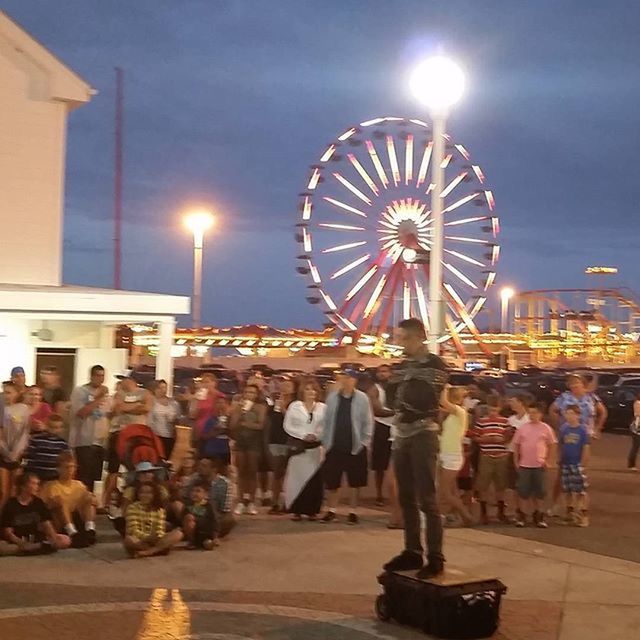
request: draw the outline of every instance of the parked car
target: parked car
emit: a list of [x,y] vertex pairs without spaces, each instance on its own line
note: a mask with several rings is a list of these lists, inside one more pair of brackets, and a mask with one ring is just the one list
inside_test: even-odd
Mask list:
[[640,383],[635,386],[629,385],[622,385],[616,388],[612,395],[603,400],[608,412],[607,420],[605,426],[605,430],[611,430],[628,431],[630,425],[633,419],[633,404],[640,393]]

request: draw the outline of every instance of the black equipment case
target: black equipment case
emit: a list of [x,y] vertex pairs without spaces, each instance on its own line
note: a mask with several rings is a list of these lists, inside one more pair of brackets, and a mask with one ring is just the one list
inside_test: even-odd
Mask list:
[[421,580],[415,577],[415,572],[386,572],[377,577],[384,590],[376,601],[376,614],[381,621],[394,620],[399,623],[419,629],[428,634],[444,639],[467,640],[491,637],[498,627],[501,598],[507,589],[501,581],[495,578],[484,578],[467,575],[460,571],[451,570],[433,579]]

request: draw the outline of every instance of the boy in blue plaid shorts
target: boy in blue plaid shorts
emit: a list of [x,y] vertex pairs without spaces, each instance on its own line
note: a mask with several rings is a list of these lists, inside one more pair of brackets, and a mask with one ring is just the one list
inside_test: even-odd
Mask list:
[[569,405],[565,410],[565,423],[560,427],[559,436],[561,483],[566,502],[567,510],[565,523],[585,527],[589,526],[587,496],[588,481],[584,469],[590,450],[590,440],[586,425],[581,424],[581,413],[579,405]]

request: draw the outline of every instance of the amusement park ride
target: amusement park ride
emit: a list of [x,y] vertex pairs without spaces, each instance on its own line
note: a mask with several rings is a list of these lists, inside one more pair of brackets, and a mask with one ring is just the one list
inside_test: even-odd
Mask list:
[[[306,355],[343,351],[344,357],[360,354],[393,357],[400,354],[394,343],[394,328],[403,318],[418,317],[430,328],[429,289],[430,253],[434,237],[430,203],[433,184],[429,178],[434,146],[433,127],[423,120],[381,116],[350,127],[329,144],[312,168],[300,198],[295,234],[299,247],[296,270],[307,282],[306,302],[322,308],[326,319],[324,331],[284,330],[255,325],[226,328],[176,329],[175,349],[203,355],[213,348],[233,349],[243,355]],[[640,330],[640,302],[632,290],[607,288],[525,291],[513,297],[513,332],[481,333],[475,322],[495,282],[500,250],[498,240],[500,225],[495,210],[495,201],[484,174],[464,146],[445,134],[445,153],[441,167],[445,175],[442,202],[444,234],[442,267],[446,333],[438,340],[442,356],[459,365],[471,360],[496,366],[538,364],[619,364],[637,362]],[[152,353],[157,340],[153,327],[133,327],[132,343]],[[586,272],[600,276],[615,272],[613,268],[591,267]]]

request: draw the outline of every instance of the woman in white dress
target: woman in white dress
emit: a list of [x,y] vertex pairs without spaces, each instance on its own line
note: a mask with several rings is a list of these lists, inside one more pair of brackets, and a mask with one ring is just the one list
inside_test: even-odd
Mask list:
[[320,445],[324,424],[325,404],[318,401],[320,396],[320,387],[314,379],[304,380],[299,389],[299,399],[289,405],[284,420],[284,429],[289,437],[289,443],[292,453],[288,462],[284,486],[285,504],[288,511],[292,513],[294,521],[300,521],[305,514],[309,520],[315,520],[321,508],[323,495],[323,485],[321,471],[323,457]]

